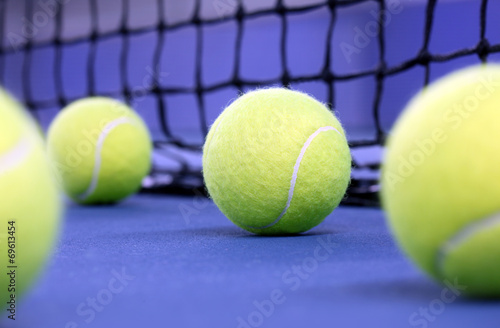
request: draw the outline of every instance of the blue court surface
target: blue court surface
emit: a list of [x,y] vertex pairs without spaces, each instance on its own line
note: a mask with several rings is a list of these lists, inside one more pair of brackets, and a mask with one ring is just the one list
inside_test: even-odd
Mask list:
[[384,327],[500,327],[500,301],[471,300],[460,296],[463,287],[450,281],[442,287],[419,272],[398,250],[386,226],[383,211],[373,208],[339,207],[319,226],[305,234],[289,237],[263,237],[250,234],[233,225],[208,199],[200,197],[173,197],[137,195],[114,207],[85,207],[69,204],[63,230],[53,258],[43,276],[19,307],[15,324],[6,319],[1,321],[1,327],[31,328],[102,327]]
[[[127,101],[146,122],[155,145],[152,174],[142,184],[150,193],[138,194],[115,206],[82,207],[68,201],[63,224],[54,253],[42,274],[18,305],[15,322],[7,319],[8,311],[0,311],[0,328],[133,328],[151,327],[194,328],[319,327],[346,328],[425,328],[500,328],[500,301],[466,299],[459,281],[434,282],[413,265],[397,247],[379,207],[340,206],[313,230],[297,236],[267,237],[250,234],[231,223],[208,198],[178,195],[203,188],[201,150],[206,134],[221,111],[244,91],[272,86],[286,86],[312,95],[333,109],[346,130],[354,163],[351,186],[358,186],[358,195],[376,194],[385,139],[408,101],[427,84],[451,72],[482,61],[500,62],[500,0],[105,0],[13,0],[0,2],[0,31],[5,45],[0,46],[0,85],[25,104],[45,132],[66,104],[84,97],[102,95]],[[153,195],[157,186],[171,188],[167,194]]]

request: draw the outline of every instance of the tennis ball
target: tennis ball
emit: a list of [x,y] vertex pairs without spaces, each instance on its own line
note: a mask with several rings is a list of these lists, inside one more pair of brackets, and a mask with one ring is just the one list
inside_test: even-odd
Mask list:
[[45,147],[34,122],[14,99],[0,88],[0,245],[0,309],[7,307],[7,316],[15,315],[14,310],[17,305],[18,297],[24,293],[34,281],[36,276],[48,258],[54,245],[58,231],[62,209],[58,188],[50,165],[45,153]]
[[48,152],[52,159],[62,185],[67,194],[75,201],[82,204],[102,204],[115,203],[136,192],[141,186],[142,179],[148,174],[151,166],[152,143],[147,127],[140,117],[126,105],[116,100],[102,97],[92,97],[73,102],[63,109],[51,124],[48,134]]
[[350,179],[351,156],[343,128],[334,115],[322,104],[306,94],[281,88],[271,88],[249,92],[239,98],[227,107],[216,120],[209,131],[203,150],[203,174],[208,192],[221,211],[233,222],[240,227],[254,233],[266,235],[293,234],[306,231],[318,225],[330,214],[343,198]]
[[412,99],[396,123],[388,142],[382,173],[382,200],[391,227],[399,244],[415,263],[441,283],[458,285],[465,294],[481,297],[500,297],[500,158],[499,153],[500,127],[500,65],[490,64],[470,67],[453,73],[433,83]]

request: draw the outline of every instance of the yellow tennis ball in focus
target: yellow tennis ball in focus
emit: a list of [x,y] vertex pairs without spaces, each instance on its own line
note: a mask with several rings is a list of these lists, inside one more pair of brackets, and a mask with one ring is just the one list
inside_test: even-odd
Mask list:
[[343,198],[350,179],[351,157],[344,131],[336,117],[322,104],[307,94],[282,88],[272,88],[248,92],[229,105],[217,119],[211,128],[206,140],[203,151],[203,173],[210,196],[225,215],[238,226],[255,233],[269,235],[301,233],[318,225],[330,214]]

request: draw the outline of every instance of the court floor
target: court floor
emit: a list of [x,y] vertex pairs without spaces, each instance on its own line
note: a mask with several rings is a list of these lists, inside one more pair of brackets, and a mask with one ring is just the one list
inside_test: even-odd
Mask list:
[[460,283],[450,282],[443,287],[429,280],[404,258],[394,243],[385,224],[382,210],[371,208],[339,207],[319,226],[307,233],[292,237],[259,237],[241,230],[226,219],[209,200],[199,197],[174,197],[138,195],[115,207],[85,207],[69,204],[56,252],[45,273],[19,307],[16,323],[3,319],[0,326],[49,328],[88,327],[384,327],[500,327],[500,301],[480,301],[463,298]]

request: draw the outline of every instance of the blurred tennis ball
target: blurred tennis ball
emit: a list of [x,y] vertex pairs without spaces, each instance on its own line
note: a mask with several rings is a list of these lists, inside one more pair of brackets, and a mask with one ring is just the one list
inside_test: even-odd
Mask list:
[[211,197],[223,213],[235,224],[249,231],[259,234],[292,234],[306,231],[318,225],[330,214],[343,198],[350,179],[351,156],[343,128],[334,115],[322,104],[306,94],[281,88],[272,88],[250,92],[242,96],[225,109],[212,126],[205,142],[203,153],[203,171],[206,184]]
[[151,162],[152,142],[146,125],[140,117],[126,105],[116,100],[103,97],[92,97],[73,102],[63,109],[50,126],[48,134],[48,151],[59,174],[60,179],[66,193],[75,201],[82,204],[105,204],[117,202],[136,192],[140,189],[142,180],[150,172]]
[[403,250],[424,270],[439,281],[460,284],[469,295],[484,297],[500,297],[500,146],[500,65],[490,64],[470,67],[453,73],[435,82],[413,98],[397,122],[388,141],[382,180],[382,198],[392,230]]
[[7,307],[8,315],[13,315],[19,295],[23,294],[32,283],[49,256],[54,245],[59,228],[60,219],[62,208],[55,179],[45,152],[45,148],[35,123],[24,111],[20,104],[2,89],[0,89],[0,193],[1,197],[0,214],[0,262],[1,266],[0,283],[0,308]]

